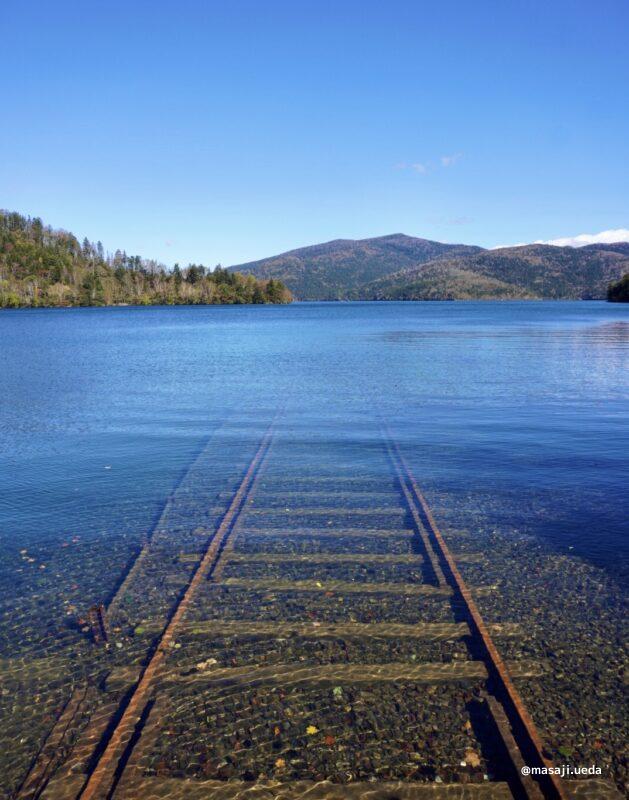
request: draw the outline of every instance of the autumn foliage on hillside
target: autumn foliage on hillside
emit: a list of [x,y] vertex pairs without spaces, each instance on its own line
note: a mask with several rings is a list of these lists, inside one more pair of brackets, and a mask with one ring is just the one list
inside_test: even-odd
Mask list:
[[50,307],[128,304],[143,305],[166,304],[237,304],[288,303],[292,296],[280,280],[266,280],[217,268],[213,272],[201,265],[192,264],[182,268],[177,265],[171,270],[155,261],[117,251],[112,255],[106,254],[100,242],[94,245],[85,238],[81,244],[73,234],[45,226],[39,218],[28,218],[14,212],[0,211],[0,307]]

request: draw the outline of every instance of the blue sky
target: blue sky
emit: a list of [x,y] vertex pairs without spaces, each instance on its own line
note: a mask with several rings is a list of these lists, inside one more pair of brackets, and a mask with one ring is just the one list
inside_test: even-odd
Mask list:
[[0,131],[0,206],[33,215],[105,245],[165,261],[232,264],[335,238],[360,238],[398,232],[440,240],[493,246],[629,228],[629,3],[625,0],[523,0],[400,2],[278,0],[55,2],[6,0],[0,20],[3,98]]

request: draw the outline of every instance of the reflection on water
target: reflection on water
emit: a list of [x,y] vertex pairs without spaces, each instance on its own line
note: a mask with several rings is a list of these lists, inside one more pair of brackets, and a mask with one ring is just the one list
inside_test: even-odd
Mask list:
[[[556,756],[579,747],[579,758],[603,760],[610,777],[621,780],[622,714],[619,654],[622,584],[627,574],[626,484],[629,477],[629,436],[626,423],[629,322],[626,309],[595,303],[360,304],[299,304],[288,308],[85,309],[0,314],[2,393],[0,397],[0,642],[3,796],[13,793],[69,699],[76,698],[75,736],[104,727],[148,654],[278,405],[285,405],[268,463],[220,585],[203,587],[171,661],[173,673],[153,719],[169,719],[167,728],[152,728],[135,755],[137,780],[204,779],[350,780],[461,780],[459,762],[471,751],[469,778],[498,770],[499,760],[472,703],[476,678],[421,690],[423,663],[456,665],[470,660],[469,650],[452,627],[415,639],[419,624],[457,626],[462,621],[446,598],[419,590],[434,579],[408,531],[407,513],[383,446],[379,418],[386,417],[424,489],[472,585],[501,587],[479,596],[483,612],[494,623],[526,622],[526,630],[500,641],[505,658],[553,664],[544,682],[529,681],[521,687]],[[207,669],[239,670],[254,662],[269,670],[265,684],[252,694],[246,676],[218,695]],[[111,599],[112,646],[108,652],[91,644],[86,609]],[[403,704],[386,680],[359,681],[366,665],[394,664],[389,673],[413,684]],[[368,625],[357,633],[295,633],[295,625]],[[291,681],[299,664],[311,670],[307,688]],[[67,778],[82,771],[80,747],[66,766]],[[128,583],[120,585],[139,552],[148,552]],[[419,748],[408,751],[410,731]]]

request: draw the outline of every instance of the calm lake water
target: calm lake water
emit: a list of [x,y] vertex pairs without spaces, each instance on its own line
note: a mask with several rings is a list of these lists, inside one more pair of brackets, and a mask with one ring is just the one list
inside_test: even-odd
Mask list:
[[[600,302],[531,303],[411,303],[297,304],[287,307],[188,307],[7,311],[0,314],[0,473],[0,532],[5,580],[14,580],[19,550],[35,545],[51,549],[73,534],[106,551],[112,538],[124,535],[130,544],[144,536],[187,465],[219,424],[232,419],[222,452],[228,461],[230,445],[256,420],[264,427],[280,403],[286,403],[281,423],[299,446],[318,439],[357,443],[368,462],[375,413],[386,417],[403,443],[423,485],[456,500],[473,496],[486,525],[513,526],[542,538],[552,547],[584,557],[619,575],[627,570],[627,487],[629,480],[628,370],[629,356],[629,308]],[[15,587],[28,592],[31,583],[24,577]]]

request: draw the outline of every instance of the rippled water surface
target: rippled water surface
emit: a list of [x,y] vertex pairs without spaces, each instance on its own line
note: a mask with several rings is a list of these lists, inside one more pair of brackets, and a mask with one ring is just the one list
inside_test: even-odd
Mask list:
[[286,401],[285,420],[298,440],[306,442],[325,425],[330,439],[364,441],[372,435],[373,413],[384,414],[408,446],[421,481],[445,491],[492,496],[496,524],[517,521],[562,550],[567,548],[616,572],[625,568],[627,552],[626,491],[629,475],[628,377],[629,351],[629,310],[621,305],[582,303],[415,303],[297,304],[290,307],[131,308],[3,312],[0,316],[0,466],[2,473],[0,516],[4,569],[14,569],[13,553],[36,542],[52,546],[75,533],[101,543],[113,535],[141,536],[199,447],[218,424],[235,414],[231,436],[237,436],[239,412],[254,412],[263,426],[278,404]]
[[[406,641],[409,625],[458,623],[462,620],[438,593],[419,602],[431,580],[404,531],[410,524],[382,435],[387,426],[425,493],[490,623],[520,624],[518,638],[500,640],[505,659],[534,660],[546,679],[524,681],[521,691],[555,758],[595,759],[619,787],[627,783],[621,745],[627,734],[621,709],[623,587],[628,575],[627,486],[629,482],[629,308],[600,302],[540,303],[340,303],[263,307],[116,308],[1,312],[0,322],[0,797],[13,797],[70,697],[79,710],[69,726],[74,749],[68,765],[55,765],[56,797],[69,797],[91,769],[82,745],[115,712],[140,664],[144,664],[272,419],[277,428],[260,486],[220,585],[201,584],[188,615],[187,637],[169,660],[181,672],[146,725],[158,731],[162,716],[170,730],[140,739],[135,774],[148,781],[183,777],[254,780],[271,772],[278,778],[350,780],[462,780],[459,765],[471,741],[461,724],[472,695],[462,688],[435,689],[429,704],[408,694],[397,726],[396,690],[378,677],[367,689],[335,687],[332,699],[317,685],[288,692],[294,738],[284,741],[270,720],[285,710],[271,686],[251,700],[245,680],[227,711],[186,680],[212,665],[235,670],[250,664],[295,675],[294,662],[313,670],[342,670],[349,685],[374,664],[377,675],[410,675],[426,661],[453,664],[471,657],[462,641]],[[354,644],[268,637],[279,621],[295,624],[361,624],[379,633]],[[108,603],[113,636],[108,651],[95,646],[84,618],[91,603]],[[501,764],[489,748],[464,777],[474,781]],[[243,746],[238,727],[243,707],[251,716]],[[235,640],[242,625],[253,625],[260,638]],[[120,587],[147,539],[148,555]],[[379,730],[367,753],[364,730]],[[417,729],[412,764],[406,738]],[[269,728],[270,741],[254,738]],[[216,718],[225,729],[215,737]]]

